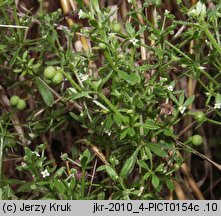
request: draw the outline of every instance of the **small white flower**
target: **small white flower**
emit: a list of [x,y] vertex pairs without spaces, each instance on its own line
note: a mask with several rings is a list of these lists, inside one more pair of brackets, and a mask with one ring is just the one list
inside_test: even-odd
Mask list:
[[185,112],[186,108],[185,106],[181,106],[178,108],[181,114],[183,114]]
[[30,133],[28,134],[30,138],[34,138],[36,135],[34,133]]
[[103,126],[104,122],[101,122],[101,126]]
[[160,82],[164,82],[167,81],[167,78],[164,78],[160,77]]
[[172,92],[174,88],[172,85],[168,85],[170,86],[167,86],[168,91]]
[[207,68],[203,66],[199,66],[199,68],[198,66],[199,70],[205,70]]
[[48,177],[46,176],[50,176],[50,175],[47,169],[45,169],[45,170],[41,172],[43,178]]
[[78,14],[79,18],[81,19],[83,14],[83,10],[82,12],[81,8]]
[[165,15],[167,15],[171,12],[169,10],[165,10],[164,14],[165,12]]
[[144,189],[144,185],[143,187],[142,185],[137,196],[141,196],[142,193]]
[[28,166],[27,165],[25,162],[21,162],[21,166],[24,167]]
[[87,80],[89,76],[86,74],[79,74],[79,78],[81,81],[82,82],[83,82]]
[[183,68],[186,68],[188,66],[185,64],[181,64],[182,69]]
[[109,136],[111,135],[111,131],[109,130],[104,132]]
[[198,14],[196,10],[197,9],[192,9],[192,10],[188,12],[188,16],[191,17],[196,17]]
[[191,11],[188,12],[188,16],[191,17],[197,17],[201,19],[201,20],[204,19],[205,15],[206,17],[206,5],[202,3],[199,1],[198,2],[196,5],[196,8],[191,10]]
[[221,102],[217,103],[215,103],[214,108],[215,109],[221,109]]
[[120,126],[122,131],[124,129],[127,128],[123,125]]
[[40,156],[38,152],[34,152],[34,153],[37,157],[41,157]]
[[109,38],[114,38],[116,34],[117,33],[109,33],[107,34],[111,37]]
[[202,1],[198,1],[196,5],[196,11],[197,15],[201,17],[202,18],[204,18],[206,15],[206,5],[202,3],[200,2]]
[[135,46],[136,46],[139,40],[135,38],[131,38],[133,39],[130,39],[130,42]]
[[130,191],[134,191],[136,189],[134,188],[130,188]]

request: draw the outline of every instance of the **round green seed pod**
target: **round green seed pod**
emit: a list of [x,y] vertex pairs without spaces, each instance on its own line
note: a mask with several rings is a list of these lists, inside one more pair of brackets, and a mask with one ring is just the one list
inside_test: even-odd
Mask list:
[[18,110],[24,110],[26,108],[26,104],[25,100],[21,99],[19,99],[17,104],[16,107]]
[[44,71],[44,75],[45,79],[51,80],[49,79],[51,79],[55,76],[56,72],[56,71],[55,67],[51,66],[47,66],[49,67],[46,67]]
[[205,121],[206,117],[206,115],[201,111],[197,111],[199,112],[194,113],[194,117],[195,121],[198,121],[196,122],[201,123]]
[[19,97],[15,95],[14,97],[13,95],[10,99],[10,105],[12,106],[16,106],[19,100]]
[[117,33],[119,33],[121,30],[121,24],[117,22],[115,23],[113,23],[112,28],[113,31]]
[[16,142],[14,138],[12,137],[5,137],[4,141],[4,145],[8,148],[14,148],[16,146]]
[[52,79],[52,83],[56,85],[60,84],[63,80],[63,76],[62,73],[58,72],[57,71],[55,75]]
[[102,43],[99,43],[99,48],[104,50],[105,49],[107,48],[106,44]]
[[194,135],[193,137],[192,135],[191,141],[192,139],[192,144],[196,146],[198,146],[202,144],[203,143],[203,139],[202,136],[198,135]]

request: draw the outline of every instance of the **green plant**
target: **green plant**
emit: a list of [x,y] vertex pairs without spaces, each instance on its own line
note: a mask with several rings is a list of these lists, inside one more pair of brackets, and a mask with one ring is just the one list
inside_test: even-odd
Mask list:
[[203,139],[202,136],[198,135],[195,135],[189,139],[191,140],[193,145],[198,146],[202,144],[203,143]]
[[26,108],[26,104],[25,100],[21,99],[19,99],[17,104],[16,107],[18,110],[24,110]]
[[44,71],[44,75],[45,79],[51,80],[52,79],[53,79],[56,73],[56,71],[55,67],[51,66],[47,66],[49,67],[46,67]]
[[[0,172],[1,196],[6,199],[161,199],[173,193],[175,200],[179,195],[173,184],[191,178],[180,167],[191,154],[203,155],[194,148],[213,136],[210,147],[218,149],[219,138],[217,128],[221,125],[220,62],[221,53],[220,42],[220,19],[221,5],[219,1],[212,1],[214,8],[210,9],[207,5],[199,1],[195,6],[178,0],[174,5],[169,1],[176,14],[172,14],[161,1],[127,1],[128,12],[117,18],[118,13],[125,10],[125,6],[117,12],[110,7],[100,8],[99,1],[93,0],[87,5],[82,1],[76,1],[79,9],[78,18],[73,23],[71,11],[64,11],[69,27],[65,26],[61,9],[48,13],[41,7],[33,16],[21,13],[13,1],[3,1],[0,5],[0,21],[9,28],[4,29],[0,27],[0,81],[0,157],[0,171],[7,158],[15,162],[15,166],[19,174],[12,169],[13,179],[8,179],[4,173]],[[25,100],[15,96],[10,97],[10,104],[22,112],[16,112],[8,106],[8,97],[15,94],[23,96]],[[189,192],[198,199],[202,197],[194,190],[199,187],[195,185]],[[33,20],[37,27],[31,28],[28,24]],[[29,109],[25,109],[27,98]],[[205,134],[203,139],[200,135],[191,134]],[[62,6],[67,1],[60,1]],[[213,160],[204,156],[209,162]],[[197,123],[192,120],[191,114]],[[32,29],[36,29],[36,34]]]
[[52,79],[52,83],[56,85],[60,84],[63,80],[63,76],[61,72],[56,72],[53,78]]
[[16,96],[13,96],[10,98],[10,102],[11,106],[16,106],[18,104],[19,98],[19,97],[15,95]]
[[206,116],[203,112],[199,111],[195,113],[194,114],[194,118],[198,123],[202,123],[206,120]]
[[113,32],[120,33],[121,31],[121,27],[122,29],[121,24],[121,23],[116,22],[115,21],[112,25]]

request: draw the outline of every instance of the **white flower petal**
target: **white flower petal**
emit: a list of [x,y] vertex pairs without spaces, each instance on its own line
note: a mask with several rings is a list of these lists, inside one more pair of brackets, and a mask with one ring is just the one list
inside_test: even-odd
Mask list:
[[81,8],[78,14],[78,15],[81,20],[83,12],[83,10],[82,12]]
[[181,106],[178,108],[181,114],[185,114],[184,113],[186,109],[186,107],[185,106]]
[[174,88],[172,85],[168,85],[170,86],[167,86],[168,91],[172,92]]
[[41,172],[43,178],[48,177],[46,176],[50,176],[50,175],[47,169],[45,169],[45,170]]
[[221,109],[221,103],[215,103],[214,108],[215,109]]
[[135,38],[131,38],[133,39],[130,39],[130,42],[135,46],[136,46],[139,40]]

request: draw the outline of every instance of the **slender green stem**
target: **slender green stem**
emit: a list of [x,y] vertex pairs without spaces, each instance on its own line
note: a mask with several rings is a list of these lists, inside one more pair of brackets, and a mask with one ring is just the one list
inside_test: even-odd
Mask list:
[[99,95],[109,107],[122,121],[122,122],[127,123],[128,123],[118,110],[107,98],[101,91],[99,94]]
[[165,45],[166,44],[176,51],[178,53],[183,56],[186,60],[193,62],[193,61],[189,56],[184,53],[179,49],[168,41],[165,41]]
[[64,75],[73,86],[80,92],[82,92],[82,88],[72,79],[71,75],[65,72],[62,72]]
[[216,48],[220,55],[221,55],[221,47],[217,42],[209,30],[206,24],[203,25],[203,30],[213,45],[215,49]]
[[219,83],[208,74],[205,70],[201,70],[204,75],[211,81],[215,84],[218,85]]
[[[140,135],[143,136],[144,134],[144,128],[142,127],[140,127]],[[143,122],[143,117],[141,113],[140,118],[140,123],[142,126]]]
[[208,119],[207,117],[206,121],[214,124],[221,125],[221,122],[213,120],[214,119]]
[[207,91],[211,94],[214,95],[214,93],[202,82],[199,78],[198,81],[206,91]]
[[81,167],[81,165],[70,158],[68,156],[67,160],[76,165],[79,167]]

